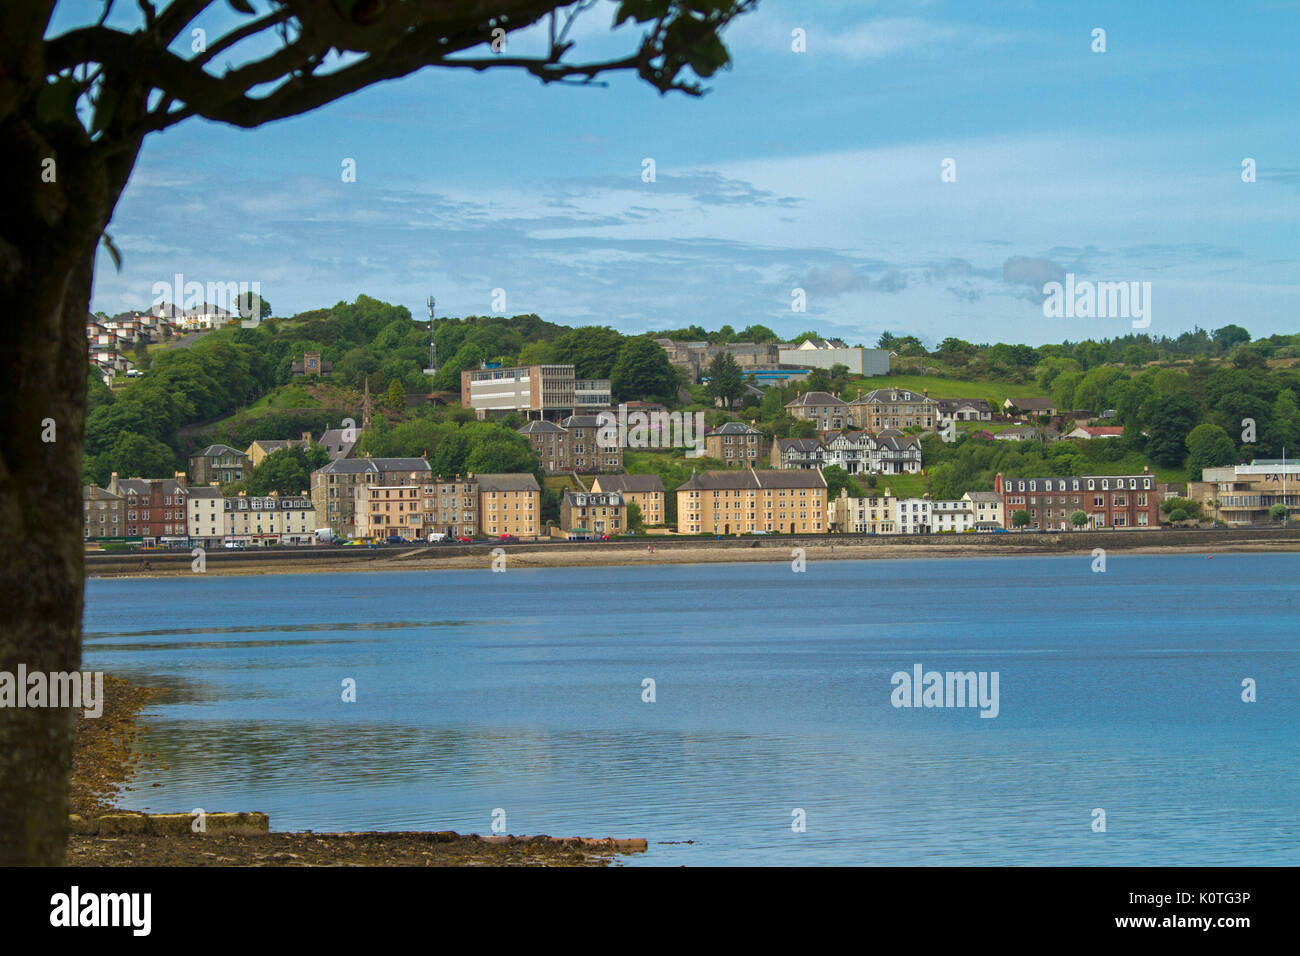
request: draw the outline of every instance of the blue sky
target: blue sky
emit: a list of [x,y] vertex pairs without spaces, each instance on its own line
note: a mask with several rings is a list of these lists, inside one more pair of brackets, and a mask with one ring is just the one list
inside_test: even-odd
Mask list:
[[[762,323],[787,336],[809,328],[871,346],[881,331],[1032,344],[1127,334],[1128,319],[1044,319],[1042,282],[1068,271],[1080,279],[1151,282],[1151,334],[1240,323],[1257,336],[1296,330],[1300,296],[1300,159],[1297,155],[1299,3],[1292,2],[764,2],[725,34],[734,62],[703,99],[663,96],[631,77],[610,76],[608,88],[545,87],[520,72],[425,71],[253,132],[194,120],[148,140],[110,229],[125,259],[121,273],[102,255],[91,308],[111,312],[148,306],[157,281],[255,281],[280,315],[368,295],[405,305],[422,317],[425,295],[436,295],[439,315],[489,314],[494,289],[505,289],[507,314],[530,312],[563,324],[609,324],[623,331]],[[610,33],[613,3],[588,12],[575,34],[583,59],[633,48],[632,26]],[[99,3],[61,4],[56,28],[83,22]],[[342,183],[342,161],[355,159],[357,182]],[[1245,157],[1257,163],[1257,182],[1241,182]],[[956,182],[941,182],[941,163],[956,160]],[[1106,30],[1106,53],[1091,52],[1096,27]],[[795,287],[806,290],[806,313],[791,310]],[[806,53],[791,51],[794,29],[806,31]],[[645,158],[655,160],[656,182],[641,181]],[[517,38],[507,51],[523,53],[530,39]]]

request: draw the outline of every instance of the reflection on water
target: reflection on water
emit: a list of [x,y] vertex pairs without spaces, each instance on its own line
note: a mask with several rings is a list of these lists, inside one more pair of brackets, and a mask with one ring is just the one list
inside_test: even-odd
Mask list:
[[[488,833],[493,808],[505,808],[510,833],[647,837],[652,851],[628,863],[1135,864],[1296,864],[1299,796],[1296,726],[1300,660],[1291,632],[1300,598],[1292,584],[1300,557],[1254,555],[1216,558],[1213,576],[1196,558],[1112,557],[1107,575],[1090,574],[1090,558],[822,563],[795,577],[786,565],[529,570],[498,574],[456,571],[89,582],[86,627],[101,639],[86,649],[87,665],[173,690],[150,711],[145,747],[169,770],[142,774],[125,803],[141,810],[266,810],[276,829],[447,829]],[[991,721],[968,709],[894,709],[890,675],[917,663],[938,670],[999,670],[1001,714]],[[144,596],[160,586],[183,629],[158,628]],[[289,636],[304,631],[348,631],[349,638],[305,640]],[[1260,680],[1260,702],[1242,703],[1240,681]],[[1091,832],[1092,808],[1107,809],[1108,832]],[[791,831],[793,809],[806,810],[807,833]],[[656,680],[655,703],[640,699],[645,677]],[[356,703],[343,703],[344,680],[355,681]],[[221,640],[256,630],[265,640]],[[946,582],[917,600],[919,586]]]
[[90,641],[129,637],[166,636],[198,634],[249,633],[273,632],[282,633],[321,631],[331,632],[342,631],[373,631],[418,628],[462,626],[470,622],[460,621],[355,621],[351,622],[328,622],[308,623],[288,622],[271,625],[240,625],[180,628],[163,628],[128,631],[86,632],[83,639]]

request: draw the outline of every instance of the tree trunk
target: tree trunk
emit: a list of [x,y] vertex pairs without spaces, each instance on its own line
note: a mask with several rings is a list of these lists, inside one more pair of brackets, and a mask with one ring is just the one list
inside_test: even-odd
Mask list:
[[[0,84],[0,205],[0,324],[6,336],[0,354],[0,403],[6,421],[0,431],[0,601],[5,619],[0,631],[0,672],[15,676],[21,664],[28,674],[70,672],[80,669],[84,563],[81,483],[88,355],[85,327],[97,245],[140,146],[100,150],[76,122],[41,123],[32,90],[14,95]],[[65,851],[74,710],[69,708],[0,706],[0,865],[61,865]]]
[[[0,596],[6,622],[0,636],[0,670],[16,677],[20,663],[30,673],[70,672],[80,668],[83,561],[80,483],[87,365],[84,324],[90,289],[92,253],[84,254],[60,301],[2,296],[9,342],[0,359],[0,405],[7,410],[0,451]],[[0,707],[0,865],[59,864],[63,862],[74,712],[70,709],[13,707]],[[6,248],[3,266],[11,276],[14,260]]]

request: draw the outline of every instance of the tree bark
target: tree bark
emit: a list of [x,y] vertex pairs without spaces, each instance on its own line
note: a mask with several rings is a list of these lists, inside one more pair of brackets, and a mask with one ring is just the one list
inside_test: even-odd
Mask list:
[[[36,104],[38,88],[17,91],[0,83],[0,204],[0,325],[5,331],[5,347],[0,350],[0,404],[6,418],[0,436],[0,604],[5,610],[0,632],[0,671],[15,676],[21,664],[29,674],[70,672],[80,669],[84,563],[81,482],[88,362],[85,329],[97,244],[136,157],[140,143],[110,151],[96,146],[77,122],[43,121]],[[0,706],[0,865],[60,865],[64,860],[74,711],[68,708]]]

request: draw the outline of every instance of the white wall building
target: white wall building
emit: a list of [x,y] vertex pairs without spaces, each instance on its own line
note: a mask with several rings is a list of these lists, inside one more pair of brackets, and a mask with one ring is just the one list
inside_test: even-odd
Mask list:
[[931,530],[930,518],[932,502],[927,498],[897,499],[895,506],[897,533],[904,534],[929,534]]
[[960,500],[930,500],[930,533],[962,533],[974,527],[974,514],[968,501]]

